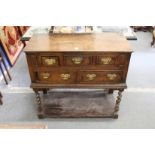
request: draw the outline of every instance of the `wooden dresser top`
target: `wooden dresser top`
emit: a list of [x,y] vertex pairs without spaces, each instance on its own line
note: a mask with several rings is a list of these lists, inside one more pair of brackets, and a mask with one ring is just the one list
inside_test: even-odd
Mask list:
[[38,34],[33,36],[30,40],[26,47],[25,46],[24,50],[26,53],[31,52],[62,52],[68,51],[66,52],[80,52],[78,51],[92,52],[96,51],[98,52],[102,51],[103,52],[132,52],[132,50],[128,42],[125,37],[117,33],[114,33],[107,32],[103,33],[83,34]]

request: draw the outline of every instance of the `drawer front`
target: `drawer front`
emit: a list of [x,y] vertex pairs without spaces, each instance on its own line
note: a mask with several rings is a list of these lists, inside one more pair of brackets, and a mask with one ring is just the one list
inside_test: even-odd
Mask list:
[[113,83],[121,83],[123,80],[122,81],[123,77],[122,79],[123,75],[123,71],[95,71],[89,70],[91,71],[86,70],[88,71],[80,71],[78,75],[79,79],[78,77],[80,83],[100,83],[102,84],[107,83],[111,84],[111,83],[115,84]]
[[49,83],[58,84],[73,83],[75,83],[76,79],[77,75],[76,77],[76,72],[70,71],[58,71],[48,72],[50,71],[46,72],[47,71],[43,72],[37,72],[37,82]]
[[60,62],[59,64],[59,57],[57,56],[47,56],[49,57],[45,56],[42,56],[41,59],[41,65],[44,66],[48,67],[48,66],[52,67],[50,66],[59,66]]
[[66,54],[68,55],[64,55],[63,58],[63,62],[64,66],[85,66],[93,64],[92,63],[92,56],[85,55],[81,54]]
[[125,65],[125,62],[128,61],[128,55],[124,54],[117,54],[103,53],[105,54],[101,54],[96,57],[96,59],[95,64],[98,65],[108,66],[113,65]]
[[44,54],[46,55],[41,55],[37,56],[37,60],[39,68],[40,67],[55,67],[60,66],[60,55],[58,54]]

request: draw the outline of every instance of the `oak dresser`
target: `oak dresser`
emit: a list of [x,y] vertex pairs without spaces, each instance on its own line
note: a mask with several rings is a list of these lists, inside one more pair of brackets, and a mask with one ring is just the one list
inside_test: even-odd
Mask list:
[[[132,50],[127,40],[120,34],[107,32],[105,33],[79,34],[38,34],[33,36],[24,50],[26,54],[31,80],[31,87],[34,91],[36,95],[36,99],[38,104],[38,118],[51,117],[107,117],[118,118],[118,112],[123,90],[127,87],[126,83],[126,79],[129,65],[130,58]],[[45,103],[44,97],[46,98],[49,90],[53,88],[94,88],[96,89],[101,88],[107,90],[107,96],[113,96],[113,91],[117,89],[118,94],[114,103],[105,103],[108,100],[103,101],[103,112],[99,114],[94,112],[81,115],[77,113],[75,115],[70,112],[66,114],[60,105],[55,104],[55,106],[47,102],[53,99],[47,98]]]

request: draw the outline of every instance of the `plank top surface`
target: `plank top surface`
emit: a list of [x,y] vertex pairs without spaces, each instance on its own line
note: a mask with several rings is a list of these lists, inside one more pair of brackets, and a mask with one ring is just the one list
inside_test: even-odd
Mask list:
[[32,37],[29,42],[24,49],[25,52],[72,52],[95,52],[93,51],[100,52],[132,52],[132,49],[130,45],[124,36],[118,33],[104,32],[106,33],[102,33],[82,34],[39,34],[32,36]]

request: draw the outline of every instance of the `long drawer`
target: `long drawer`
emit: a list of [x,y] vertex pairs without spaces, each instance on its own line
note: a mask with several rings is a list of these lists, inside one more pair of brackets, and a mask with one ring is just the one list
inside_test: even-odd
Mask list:
[[60,70],[62,71],[48,71],[36,72],[36,80],[35,82],[41,83],[58,84],[66,84],[71,83],[69,84],[82,83],[91,84],[102,83],[100,84],[109,83],[121,83],[123,80],[123,71],[106,71],[88,70],[70,71],[64,71]]
[[77,72],[71,71],[58,71],[48,72],[50,71],[46,72],[46,71],[44,72],[37,72],[36,75],[37,77],[36,78],[37,82],[45,83],[49,83],[62,84],[67,83],[65,84],[70,83],[75,83],[76,81],[77,76]]
[[79,82],[82,83],[121,83],[123,80],[123,71],[97,71],[87,70],[83,70],[85,71],[80,71],[79,74]]

